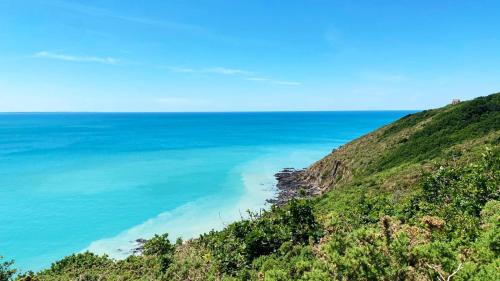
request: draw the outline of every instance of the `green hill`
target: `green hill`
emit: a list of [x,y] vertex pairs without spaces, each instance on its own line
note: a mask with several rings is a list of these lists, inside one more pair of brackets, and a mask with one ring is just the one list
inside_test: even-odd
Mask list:
[[[457,104],[409,115],[391,124],[344,145],[310,167],[299,175],[300,179],[323,194],[310,199],[298,198],[282,207],[274,207],[268,211],[250,215],[250,219],[233,223],[221,231],[213,231],[193,240],[171,244],[166,235],[156,236],[145,244],[143,254],[119,262],[89,253],[71,255],[55,263],[48,269],[38,273],[26,273],[16,276],[20,280],[500,280],[500,204],[499,200],[500,168],[500,93]],[[8,280],[10,264],[0,265],[0,281]]]

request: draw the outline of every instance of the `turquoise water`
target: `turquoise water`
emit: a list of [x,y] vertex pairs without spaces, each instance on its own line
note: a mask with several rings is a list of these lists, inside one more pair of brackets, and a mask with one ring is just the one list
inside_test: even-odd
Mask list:
[[409,113],[402,111],[384,112],[298,112],[276,113],[197,113],[75,114],[0,114],[0,255],[16,260],[16,268],[37,270],[48,266],[53,261],[71,253],[88,250],[118,258],[124,258],[134,246],[136,238],[147,238],[156,233],[169,232],[172,239],[179,237],[189,238],[214,228],[219,228],[239,218],[246,209],[266,208],[265,199],[273,196],[274,173],[285,167],[305,167],[327,154],[334,148]]

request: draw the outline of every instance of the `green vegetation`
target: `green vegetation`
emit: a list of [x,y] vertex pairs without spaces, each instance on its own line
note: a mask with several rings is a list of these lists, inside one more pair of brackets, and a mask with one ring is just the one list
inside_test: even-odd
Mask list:
[[218,272],[234,274],[247,274],[245,269],[249,268],[254,260],[262,256],[271,254],[276,252],[286,243],[290,243],[294,245],[305,245],[311,242],[313,243],[318,242],[322,234],[313,214],[311,203],[304,201],[292,201],[289,205],[282,208],[274,208],[269,212],[265,212],[259,215],[250,213],[250,220],[245,220],[232,224],[222,231],[216,232],[213,231],[206,235],[201,235],[200,242],[213,254],[212,262]]
[[12,264],[13,266],[13,261],[2,261],[4,257],[0,256],[0,281],[8,281],[16,272],[16,270],[11,268]]
[[[313,165],[305,173],[303,178],[325,190],[324,195],[308,200],[294,200],[285,206],[258,213],[249,213],[249,218],[232,224],[220,231],[213,231],[192,240],[172,244],[166,235],[157,235],[145,244],[143,254],[119,261],[89,253],[75,254],[53,264],[49,269],[36,273],[27,272],[14,278],[21,280],[280,280],[500,280],[500,93],[456,105],[410,115],[344,146]],[[0,266],[0,281],[10,280],[13,276],[12,264],[8,262]]]
[[402,144],[382,158],[377,165],[379,170],[389,168],[405,162],[414,161],[421,161],[427,159],[431,159],[439,155],[443,149],[457,143],[483,136],[490,132],[500,130],[500,94],[477,98],[472,101],[453,106],[448,107],[438,111],[429,111],[404,118],[394,124],[391,130],[387,130],[383,137],[389,137],[401,129],[413,126],[421,119],[430,119],[429,123],[409,138],[405,138],[401,140]]

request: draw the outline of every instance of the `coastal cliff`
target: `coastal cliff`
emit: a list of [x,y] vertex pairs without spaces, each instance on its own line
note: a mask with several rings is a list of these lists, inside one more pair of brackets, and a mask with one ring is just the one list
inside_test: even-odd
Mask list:
[[88,253],[75,254],[53,264],[51,268],[37,273],[27,273],[17,276],[19,280],[471,280],[499,280],[500,253],[499,249],[500,217],[499,187],[500,183],[500,93],[406,116],[395,122],[337,148],[328,155],[304,170],[286,169],[277,174],[279,194],[269,201],[274,204],[271,210],[248,214],[250,218],[228,225],[225,229],[204,234],[196,239],[171,244],[166,233],[145,241],[140,254],[118,261]]
[[415,114],[408,115],[395,122],[363,136],[335,149],[329,154],[306,169],[299,171],[295,171],[283,181],[279,176],[283,173],[277,173],[277,180],[284,186],[281,190],[299,186],[307,190],[310,195],[324,194],[333,188],[348,185],[354,181],[369,177],[385,174],[390,177],[379,183],[389,189],[402,186],[410,187],[416,183],[422,171],[428,171],[431,167],[430,163],[453,155],[457,160],[473,151],[480,149],[485,145],[498,146],[498,142],[500,126],[499,103],[499,93],[460,104],[452,104],[443,108],[425,111]]

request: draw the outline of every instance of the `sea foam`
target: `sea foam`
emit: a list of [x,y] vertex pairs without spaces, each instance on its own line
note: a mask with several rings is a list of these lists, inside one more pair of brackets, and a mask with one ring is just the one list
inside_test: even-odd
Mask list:
[[122,259],[133,253],[133,249],[139,247],[138,238],[148,239],[157,234],[168,233],[171,240],[178,238],[187,239],[193,238],[208,231],[221,229],[227,224],[247,217],[247,211],[256,211],[267,209],[270,205],[265,201],[275,195],[275,182],[274,174],[286,166],[304,167],[326,153],[325,147],[313,149],[293,149],[288,150],[281,147],[262,156],[234,168],[234,172],[239,173],[244,192],[236,199],[225,200],[223,195],[208,197],[185,204],[173,210],[164,212],[113,237],[101,239],[93,242],[83,250],[106,255],[116,259]]

